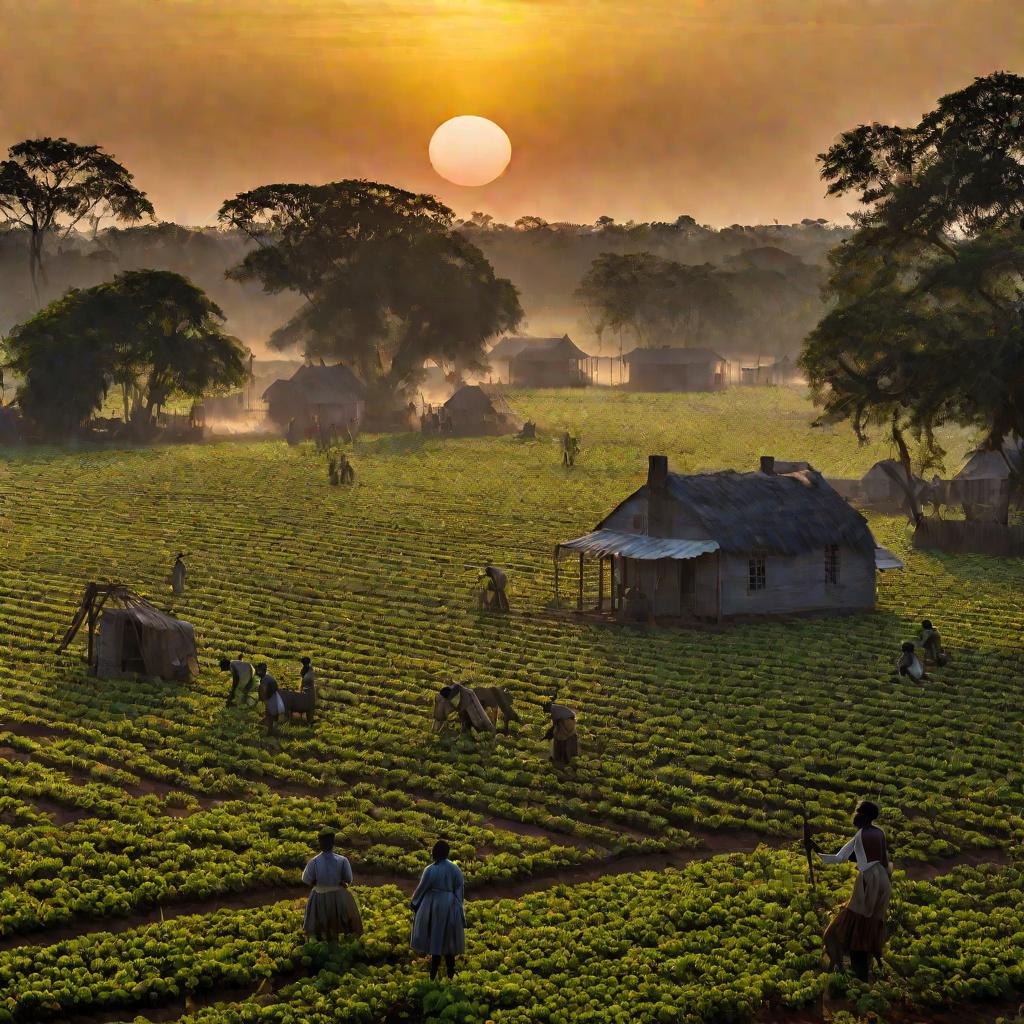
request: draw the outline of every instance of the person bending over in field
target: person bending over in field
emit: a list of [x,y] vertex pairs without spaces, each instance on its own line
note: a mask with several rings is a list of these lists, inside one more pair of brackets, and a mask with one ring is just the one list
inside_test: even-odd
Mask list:
[[488,563],[484,569],[484,576],[487,581],[481,595],[481,606],[487,610],[494,610],[502,612],[508,612],[510,607],[506,592],[507,586],[507,577],[504,571]]
[[924,653],[925,666],[930,662],[941,668],[949,663],[949,658],[943,651],[940,636],[938,630],[934,628],[930,620],[926,619],[922,622],[922,627],[919,639],[919,643]]
[[556,766],[569,765],[579,752],[576,724],[576,712],[564,705],[553,702],[546,702],[541,709],[551,718],[551,725],[545,734],[544,739],[551,740],[551,759]]
[[464,876],[459,867],[449,860],[450,848],[447,842],[440,840],[435,843],[432,852],[433,863],[425,869],[411,900],[411,908],[414,914],[410,945],[413,950],[431,957],[430,978],[435,980],[443,956],[448,978],[453,978],[455,970],[455,957],[465,952]]
[[849,955],[854,973],[862,981],[867,981],[872,957],[881,961],[886,943],[886,913],[891,895],[891,875],[893,869],[884,832],[874,824],[880,813],[878,805],[865,799],[857,805],[852,822],[858,831],[835,855],[821,854],[822,862],[836,865],[854,857],[857,869],[857,876],[852,896],[828,926],[823,936],[825,948],[834,969],[843,969],[845,955]]
[[260,700],[264,703],[265,710],[264,719],[267,729],[267,735],[275,735],[277,722],[285,712],[285,708],[276,679],[268,671],[267,663],[259,663],[256,667],[255,672],[260,681],[258,691]]
[[241,694],[243,702],[249,697],[254,680],[254,669],[251,663],[243,659],[230,660],[223,656],[219,662],[219,666],[222,671],[230,672],[231,680],[231,688],[226,703],[229,708],[235,702],[237,688],[241,685],[243,689]]
[[363,934],[363,925],[357,903],[348,889],[354,879],[348,859],[333,852],[336,838],[334,831],[324,830],[318,837],[320,853],[306,864],[302,877],[303,883],[312,887],[307,902],[302,928],[308,936],[336,943],[340,933],[357,937]]
[[929,677],[915,654],[915,644],[909,641],[902,644],[902,654],[897,664],[897,670],[899,675],[910,679],[916,682],[928,681]]

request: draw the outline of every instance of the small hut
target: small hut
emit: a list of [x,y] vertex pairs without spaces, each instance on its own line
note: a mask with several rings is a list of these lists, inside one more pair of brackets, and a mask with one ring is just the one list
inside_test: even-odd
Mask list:
[[783,387],[794,384],[801,379],[800,371],[794,359],[790,355],[785,355],[773,362],[768,369],[768,383],[776,386]]
[[483,435],[500,435],[517,432],[521,424],[502,393],[494,387],[483,385],[467,385],[458,389],[444,405],[451,422],[453,434],[464,436]]
[[626,385],[630,390],[662,392],[723,390],[727,385],[727,361],[717,353],[705,348],[688,348],[662,347],[658,348],[636,348],[622,357],[622,362],[629,367],[629,379]]
[[89,583],[75,616],[58,649],[66,649],[84,624],[87,629],[87,659],[90,671],[102,679],[134,674],[158,677],[167,680],[188,681],[198,673],[197,647],[192,625],[161,612],[124,585]]
[[507,337],[497,343],[488,355],[488,363],[500,374],[501,363],[506,367],[505,379],[509,383],[521,387],[570,387],[583,386],[591,382],[587,367],[591,357],[577,347],[567,335],[551,338]]
[[344,428],[354,423],[357,428],[361,423],[365,413],[365,387],[348,366],[342,363],[330,365],[303,365],[288,380],[278,379],[266,389],[262,397],[268,407],[268,418],[283,429],[293,418],[301,431],[312,427],[315,416],[326,427]]
[[951,500],[962,505],[967,520],[1007,524],[1009,516],[1009,507],[1014,497],[1019,495],[1024,474],[1024,442],[1012,437],[999,449],[974,451],[968,458],[963,467],[949,484],[948,492]]
[[[861,500],[864,505],[876,510],[904,511],[907,507],[907,476],[902,463],[894,459],[886,459],[874,464],[861,479],[859,491]],[[926,488],[925,482],[916,476],[911,476],[910,480],[914,493],[919,499],[924,495]]]
[[773,458],[764,457],[761,472],[739,473],[732,471],[693,475],[669,474],[666,456],[651,455],[647,483],[623,501],[591,533],[555,546],[555,587],[558,594],[560,559],[575,556],[579,559],[577,608],[584,608],[585,560],[598,561],[598,608],[630,619],[641,604],[651,615],[683,621],[806,612],[845,612],[873,608],[876,597],[876,569],[899,568],[903,563],[876,544],[866,521],[813,469],[777,474]]

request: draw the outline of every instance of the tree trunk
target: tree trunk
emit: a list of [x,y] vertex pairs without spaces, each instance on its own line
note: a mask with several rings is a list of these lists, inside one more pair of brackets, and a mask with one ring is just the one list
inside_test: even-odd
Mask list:
[[923,515],[914,490],[911,458],[909,450],[902,432],[894,415],[892,426],[892,437],[899,451],[900,461],[904,471],[904,478],[901,482],[904,488],[910,514],[915,526],[919,525]]

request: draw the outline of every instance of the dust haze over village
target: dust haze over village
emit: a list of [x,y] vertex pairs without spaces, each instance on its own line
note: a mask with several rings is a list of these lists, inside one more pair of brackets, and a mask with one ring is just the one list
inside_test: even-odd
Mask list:
[[168,0],[0,1],[0,767],[0,1024],[399,1024],[403,1022],[522,1024],[1024,1024],[1024,768],[1024,127],[1023,10],[1002,0],[591,0]]

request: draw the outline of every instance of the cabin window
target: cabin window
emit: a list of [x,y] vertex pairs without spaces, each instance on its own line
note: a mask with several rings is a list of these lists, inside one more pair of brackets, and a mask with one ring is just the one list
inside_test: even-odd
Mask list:
[[825,559],[825,583],[828,585],[835,585],[839,584],[840,565],[840,559],[839,546],[836,544],[826,546],[824,551]]
[[766,556],[762,553],[755,553],[748,559],[748,592],[763,591],[766,587]]

